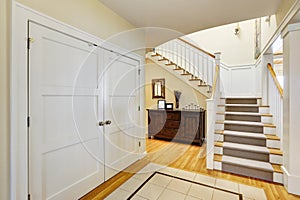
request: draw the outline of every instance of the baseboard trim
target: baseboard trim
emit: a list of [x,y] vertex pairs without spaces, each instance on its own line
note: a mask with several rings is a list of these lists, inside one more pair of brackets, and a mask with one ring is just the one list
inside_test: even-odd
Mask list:
[[288,193],[294,194],[296,195],[300,195],[300,190],[299,186],[300,184],[300,176],[291,175],[288,171],[283,165],[282,168],[282,169],[284,173],[283,182],[284,182],[284,186],[286,189]]

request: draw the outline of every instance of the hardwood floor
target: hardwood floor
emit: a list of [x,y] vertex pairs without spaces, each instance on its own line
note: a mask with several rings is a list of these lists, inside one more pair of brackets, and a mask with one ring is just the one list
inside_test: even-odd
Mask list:
[[147,142],[147,155],[139,161],[135,163],[106,182],[102,184],[80,199],[83,200],[94,200],[103,199],[107,196],[138,171],[151,162],[176,168],[208,175],[213,177],[220,178],[252,186],[263,188],[269,200],[300,200],[299,196],[288,194],[282,185],[259,180],[252,178],[235,175],[228,173],[223,173],[218,171],[206,170],[205,150],[205,146],[200,147],[198,146],[183,144],[152,139],[148,139]]

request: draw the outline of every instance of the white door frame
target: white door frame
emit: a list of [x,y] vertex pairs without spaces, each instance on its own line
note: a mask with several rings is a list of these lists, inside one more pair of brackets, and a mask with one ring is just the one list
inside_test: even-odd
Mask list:
[[[13,0],[12,7],[12,54],[11,81],[10,86],[11,94],[11,115],[10,119],[11,123],[11,189],[11,199],[27,199],[28,188],[27,165],[27,110],[28,106],[27,97],[28,90],[27,89],[27,61],[28,63],[27,54],[27,35],[28,31],[27,22],[30,20],[37,22],[46,26],[51,27],[86,41],[88,41],[92,44],[101,44],[103,40],[69,25],[65,24],[14,1]],[[143,87],[144,80],[143,57],[136,54],[131,53],[130,57],[139,61],[141,71],[140,86]],[[128,55],[128,51],[120,48],[112,44],[106,44],[106,47],[119,53]],[[141,111],[140,115],[141,121],[141,127],[144,122],[144,103],[143,101],[144,93],[142,89],[141,98]]]

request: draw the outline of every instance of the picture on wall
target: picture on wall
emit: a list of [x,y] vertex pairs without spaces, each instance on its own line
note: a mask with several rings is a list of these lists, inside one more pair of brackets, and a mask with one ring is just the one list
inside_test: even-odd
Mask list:
[[160,109],[165,109],[165,107],[166,101],[164,100],[158,100],[157,103],[157,108]]
[[255,42],[254,57],[256,59],[260,56],[261,50],[261,18],[257,19],[255,21],[255,38],[254,36],[255,41],[253,42]]
[[163,78],[159,79],[153,79],[152,82],[152,96],[153,100],[155,98],[165,98],[165,79]]

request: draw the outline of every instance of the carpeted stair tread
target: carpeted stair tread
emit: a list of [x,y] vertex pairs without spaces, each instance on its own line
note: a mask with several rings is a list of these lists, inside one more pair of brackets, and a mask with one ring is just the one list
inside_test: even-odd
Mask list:
[[237,121],[229,120],[225,120],[224,123],[229,124],[237,124],[248,125],[263,126],[264,124],[260,122],[256,122],[246,121]]
[[257,116],[273,116],[271,115],[263,114],[259,113],[247,112],[226,112],[222,113],[216,113],[219,114],[223,114],[227,115],[225,114],[230,115],[242,115]]
[[244,167],[251,168],[259,169],[260,170],[273,172],[274,170],[271,164],[267,162],[258,161],[254,160],[247,159],[234,157],[230,156],[223,155],[222,158],[222,163],[227,163]]
[[256,126],[272,127],[276,128],[274,127],[277,127],[273,124],[265,124],[260,122],[244,121],[236,121],[230,120],[227,120],[223,121],[216,121],[219,123],[223,122],[225,124],[230,124],[241,125]]
[[266,147],[252,145],[242,144],[227,142],[223,142],[223,148],[228,148],[237,150],[248,151],[262,153],[269,154],[270,152],[268,148]]
[[225,106],[234,107],[261,107],[259,105],[255,104],[225,104]]
[[226,130],[222,132],[222,134],[227,135],[241,137],[256,138],[262,139],[266,139],[266,136],[264,134],[258,133],[246,132],[232,131]]

